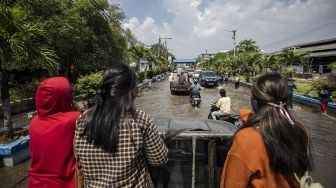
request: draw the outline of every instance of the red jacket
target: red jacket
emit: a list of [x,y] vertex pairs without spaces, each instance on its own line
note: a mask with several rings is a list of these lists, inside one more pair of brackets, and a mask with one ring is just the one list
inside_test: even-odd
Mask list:
[[30,153],[32,161],[31,166],[29,169],[29,180],[28,187],[31,188],[71,188],[75,187],[75,176],[76,164],[73,152],[73,140],[76,120],[79,116],[79,112],[73,111],[72,106],[72,94],[70,84],[66,78],[60,77],[53,77],[42,82],[37,89],[36,96],[36,104],[37,116],[34,117],[30,123],[29,131],[30,139]]

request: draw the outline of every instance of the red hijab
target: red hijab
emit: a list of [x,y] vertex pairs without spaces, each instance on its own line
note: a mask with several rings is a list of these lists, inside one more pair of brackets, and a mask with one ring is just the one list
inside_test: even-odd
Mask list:
[[75,128],[75,123],[80,113],[72,110],[72,94],[69,81],[63,77],[53,77],[42,82],[37,89],[36,96],[36,104],[37,116],[34,117],[30,123],[29,129],[30,141],[30,153],[32,161],[29,171],[29,180],[28,187],[31,188],[35,187],[42,188],[73,188],[75,185],[75,176],[76,164],[73,153],[73,140]]

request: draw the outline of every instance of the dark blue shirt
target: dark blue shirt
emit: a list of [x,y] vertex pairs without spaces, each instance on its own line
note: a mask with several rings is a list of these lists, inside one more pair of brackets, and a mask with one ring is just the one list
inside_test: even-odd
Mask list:
[[185,76],[182,74],[179,76],[178,83],[181,84],[185,84],[186,80]]
[[296,86],[292,81],[289,81],[288,84],[288,95],[293,95],[293,90],[298,88]]
[[322,89],[319,93],[320,101],[326,103],[328,103],[330,100],[331,93],[327,90]]

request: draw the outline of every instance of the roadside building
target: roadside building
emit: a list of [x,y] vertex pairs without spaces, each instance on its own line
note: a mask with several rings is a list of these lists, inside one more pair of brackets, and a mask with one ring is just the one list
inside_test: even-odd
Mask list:
[[199,65],[206,64],[211,58],[215,57],[216,54],[209,53],[205,52],[207,53],[203,53],[199,55],[198,54],[197,61],[197,65]]
[[299,51],[306,52],[309,54],[310,58],[310,64],[311,72],[314,73],[328,73],[332,71],[328,67],[328,65],[333,62],[336,62],[336,38],[332,38],[332,39],[321,40],[317,41],[294,45],[287,48],[297,49]]

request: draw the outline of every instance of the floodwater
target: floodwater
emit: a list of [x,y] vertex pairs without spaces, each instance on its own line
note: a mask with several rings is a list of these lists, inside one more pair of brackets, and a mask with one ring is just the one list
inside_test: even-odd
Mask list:
[[[171,95],[169,89],[169,84],[168,80],[162,80],[162,81],[154,83],[150,87],[140,91],[136,100],[136,107],[143,110],[152,116],[176,117],[201,118],[207,118],[212,103],[219,98],[219,88],[225,88],[227,92],[227,96],[231,97],[232,109],[233,112],[238,112],[240,108],[250,108],[250,89],[245,87],[234,89],[234,84],[226,83],[214,88],[202,88],[201,92],[202,102],[200,107],[196,108],[191,106],[187,95]],[[336,162],[336,121],[335,114],[331,114],[331,117],[326,117],[322,116],[319,108],[303,105],[298,103],[294,103],[294,108],[291,112],[299,119],[302,119],[309,127],[310,131],[314,161],[314,168],[311,174],[314,180],[321,183],[324,187],[329,188],[336,187]]]
[[[196,108],[191,106],[189,102],[189,96],[185,95],[171,95],[169,89],[169,81],[167,79],[153,83],[151,87],[140,91],[135,102],[137,108],[143,110],[153,117],[179,117],[195,119],[206,119],[209,113],[210,107],[213,102],[219,98],[219,88],[225,88],[229,97],[231,98],[233,112],[238,112],[240,108],[250,108],[250,89],[245,87],[234,89],[234,84],[226,83],[214,88],[202,88],[201,92],[202,100],[201,106]],[[323,187],[330,188],[336,187],[336,149],[336,115],[332,114],[333,117],[325,117],[321,115],[319,108],[302,105],[294,102],[294,109],[292,111],[296,117],[306,122],[310,130],[311,140],[313,146],[312,150],[315,164],[315,168],[311,174],[315,181],[322,183]],[[160,172],[163,177],[170,177],[160,181],[169,181],[169,187],[190,187],[191,179],[191,161],[169,161],[164,170]],[[13,187],[16,183],[16,187],[26,187],[27,179],[27,169],[30,164],[30,160],[12,167],[4,167],[0,168],[0,182],[6,187]],[[207,168],[200,168],[202,164],[206,165],[206,161],[196,161],[196,187],[208,187],[207,176]],[[15,118],[15,123],[20,124],[25,118],[20,116]],[[198,147],[205,143],[197,143]],[[217,169],[217,176],[221,173]],[[166,187],[159,183],[159,187]]]

